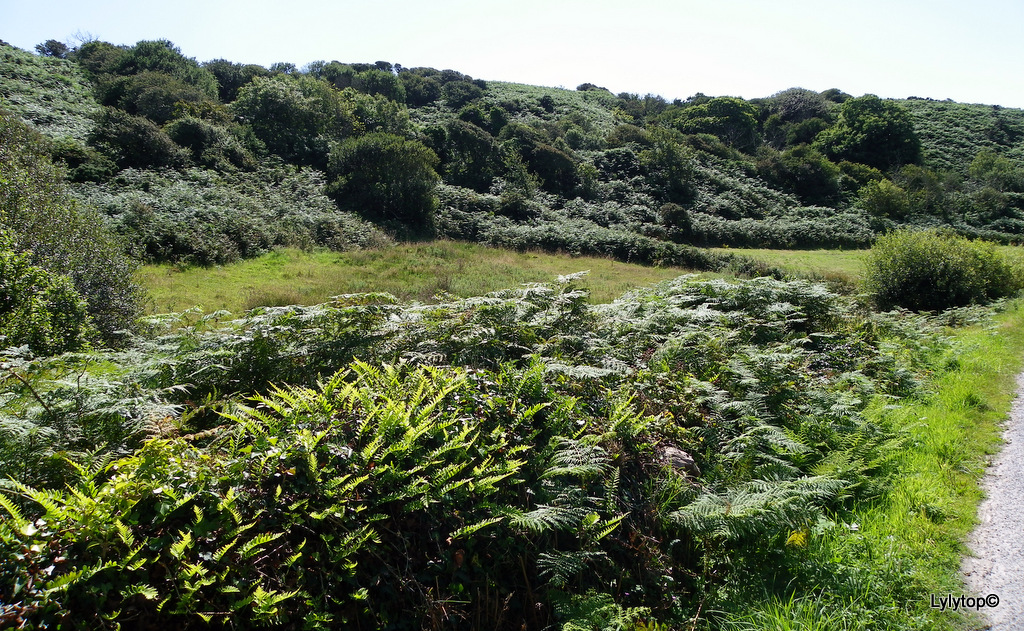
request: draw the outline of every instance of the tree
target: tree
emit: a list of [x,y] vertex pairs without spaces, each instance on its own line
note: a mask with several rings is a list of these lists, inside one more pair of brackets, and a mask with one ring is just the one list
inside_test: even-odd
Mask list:
[[371,69],[356,75],[353,86],[361,92],[372,95],[379,95],[398,103],[404,103],[406,99],[405,87],[395,74],[378,69]]
[[218,95],[218,81],[209,70],[201,67],[194,59],[185,57],[173,43],[167,40],[156,40],[154,41],[140,41],[118,58],[117,62],[110,70],[115,74],[126,76],[139,74],[148,71],[159,72],[173,76],[196,88],[208,98],[216,99]]
[[749,150],[755,145],[757,134],[757,108],[742,99],[731,97],[717,97],[700,104],[667,110],[664,117],[677,129],[685,134],[694,134],[707,133],[717,136],[730,145],[741,150]]
[[815,118],[828,118],[830,109],[830,102],[819,93],[801,88],[791,88],[775,94],[768,99],[770,109],[773,113],[778,114],[783,121],[795,123]]
[[310,76],[275,75],[267,77],[257,77],[240,89],[232,107],[243,123],[251,128],[258,139],[264,143],[269,151],[288,161],[322,168],[325,164],[330,141],[346,137],[354,133],[358,124],[352,100],[323,80]]
[[979,152],[969,167],[969,173],[972,178],[999,191],[1024,192],[1024,168],[1007,158],[998,154],[991,150],[984,150]]
[[474,189],[481,192],[487,191],[490,186],[500,162],[500,157],[497,145],[493,137],[478,126],[462,120],[451,120],[446,127],[444,150],[446,157],[444,168],[446,181],[453,184]]
[[877,217],[896,219],[904,219],[910,212],[911,206],[909,196],[905,190],[887,179],[870,182],[860,189],[858,194],[860,198],[862,207],[870,214]]
[[121,108],[131,114],[143,116],[161,125],[171,120],[179,103],[198,104],[215,100],[198,88],[164,72],[146,71],[127,77],[121,77],[105,83],[102,87],[101,103]]
[[438,100],[441,96],[441,83],[432,76],[426,76],[414,71],[404,71],[397,76],[405,89],[407,103],[415,107],[420,107]]
[[62,59],[66,59],[71,51],[67,45],[54,39],[51,39],[35,46],[35,50],[42,56],[52,57]]
[[782,189],[796,194],[806,205],[834,206],[840,199],[840,169],[815,149],[807,145],[800,145],[780,153],[768,148],[759,151],[758,173],[769,183]]
[[129,168],[180,167],[188,163],[188,154],[174,143],[161,128],[148,119],[130,114],[122,110],[107,107],[100,116],[89,140],[90,144],[96,147],[121,169]]
[[444,84],[441,90],[446,103],[451,108],[457,110],[471,102],[483,96],[483,91],[480,87],[469,81],[452,81]]
[[664,201],[679,204],[691,203],[694,195],[693,178],[693,163],[692,152],[678,142],[678,133],[670,130],[659,129],[651,134],[653,142],[651,147],[642,151],[639,156],[642,167],[657,196]]
[[865,164],[883,170],[909,163],[919,162],[921,155],[921,143],[914,129],[913,122],[908,111],[896,102],[883,100],[873,94],[846,100],[841,106],[839,118],[835,124],[818,135],[814,145],[832,160],[848,160]]
[[40,355],[51,355],[79,349],[94,332],[85,302],[68,278],[31,264],[29,254],[14,251],[13,241],[7,232],[0,230],[0,347],[27,345],[33,352]]
[[433,233],[433,217],[437,202],[435,187],[439,180],[435,170],[439,162],[436,154],[420,142],[385,133],[372,133],[339,143],[331,153],[327,169],[329,180],[327,192],[341,207],[355,211],[367,219],[393,230],[401,236],[425,236]]
[[202,63],[203,68],[211,72],[218,82],[218,92],[220,99],[223,103],[231,103],[236,99],[238,91],[255,77],[260,76],[270,76],[270,71],[263,67],[255,64],[246,65],[235,63],[222,59],[217,59]]

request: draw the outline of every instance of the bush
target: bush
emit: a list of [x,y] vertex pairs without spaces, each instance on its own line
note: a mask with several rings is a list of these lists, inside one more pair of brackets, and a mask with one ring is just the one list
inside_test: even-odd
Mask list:
[[326,190],[342,208],[355,211],[370,221],[381,224],[404,235],[424,235],[433,232],[433,217],[437,202],[435,188],[439,179],[435,171],[439,161],[435,153],[417,141],[383,133],[374,133],[340,143],[330,154],[328,172],[331,181]]
[[28,255],[14,251],[12,240],[6,232],[0,230],[0,347],[27,345],[36,354],[49,355],[77,349],[85,342],[92,329],[85,302],[67,277],[54,274],[30,264]]
[[136,116],[115,108],[106,108],[100,117],[94,130],[90,137],[90,144],[97,148],[120,168],[141,168],[182,167],[189,161],[189,155],[185,150],[175,144],[160,127],[144,117]]
[[31,264],[69,278],[78,292],[87,302],[90,315],[107,343],[119,342],[123,330],[134,328],[136,318],[141,312],[142,289],[133,281],[135,263],[124,254],[122,245],[108,232],[101,217],[93,210],[78,205],[67,190],[62,171],[49,160],[46,144],[40,136],[15,120],[0,113],[0,222],[10,231],[16,251],[27,253]]
[[865,284],[879,308],[888,309],[898,306],[916,310],[940,310],[1010,296],[1021,289],[1023,280],[1019,271],[998,253],[992,244],[972,240],[932,230],[924,231],[896,231],[878,239],[868,257]]

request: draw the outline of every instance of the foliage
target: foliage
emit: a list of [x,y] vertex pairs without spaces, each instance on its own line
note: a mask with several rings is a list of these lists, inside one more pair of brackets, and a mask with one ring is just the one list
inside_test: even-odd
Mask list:
[[329,184],[327,191],[340,206],[358,213],[365,218],[406,235],[430,234],[434,231],[433,216],[437,201],[433,190],[439,178],[435,171],[439,161],[435,153],[417,141],[386,133],[372,133],[340,144],[331,152],[328,168]]
[[70,138],[79,143],[84,143],[92,125],[92,117],[99,108],[89,81],[74,62],[51,56],[36,56],[13,47],[0,45],[0,64],[5,70],[0,76],[0,95],[3,99],[3,109],[50,136]]
[[165,131],[170,139],[179,146],[189,150],[194,163],[210,168],[227,171],[233,167],[254,168],[255,160],[251,153],[244,147],[237,136],[231,133],[229,129],[201,119],[186,115],[173,121],[165,127]]
[[921,143],[915,131],[912,118],[907,110],[896,102],[883,100],[873,94],[847,100],[841,105],[838,120],[834,125],[820,134],[815,140],[815,146],[821,149],[830,158],[858,162],[881,169],[885,169],[919,161],[921,153]]
[[264,67],[254,64],[246,64],[234,63],[224,59],[216,59],[202,63],[202,67],[212,73],[218,84],[218,94],[222,103],[230,103],[235,101],[239,90],[257,76],[267,77],[271,72]]
[[117,108],[105,108],[88,140],[120,168],[151,168],[182,167],[188,162],[189,154],[173,142],[163,130],[150,120],[139,116],[135,116]]
[[663,117],[674,127],[685,134],[698,134],[705,133],[717,136],[730,145],[743,150],[748,150],[755,146],[757,131],[757,112],[753,106],[742,99],[731,97],[717,97],[705,102],[684,107],[680,109],[668,109]]
[[[807,282],[754,281],[731,283],[684,277],[601,307],[588,307],[573,279],[430,306],[396,304],[383,296],[348,296],[318,307],[265,309],[221,325],[217,314],[103,360],[117,381],[143,388],[142,397],[80,376],[74,364],[36,361],[19,369],[28,374],[57,375],[77,390],[78,408],[60,406],[69,393],[38,378],[35,391],[43,406],[16,405],[18,426],[44,428],[64,417],[63,433],[129,412],[160,420],[149,425],[157,438],[136,449],[137,434],[100,424],[106,444],[121,455],[30,463],[5,498],[0,547],[10,560],[0,578],[5,590],[18,590],[17,614],[40,625],[66,620],[143,621],[189,628],[230,616],[236,626],[351,624],[416,628],[443,623],[460,628],[518,628],[560,623],[576,627],[655,620],[678,623],[696,614],[727,585],[721,563],[765,586],[756,553],[853,497],[875,497],[887,487],[894,436],[861,416],[872,392],[906,392],[897,352],[881,341],[882,320],[867,333],[845,300]],[[799,557],[775,556],[775,571],[799,577]],[[9,441],[0,447],[25,453],[31,443]]]
[[352,135],[359,124],[354,113],[354,103],[341,92],[322,80],[307,76],[275,75],[267,77],[255,77],[239,89],[237,98],[232,105],[234,111],[266,147],[268,151],[290,161],[306,165],[325,166],[329,140],[336,140]]
[[0,230],[0,345],[5,347],[26,345],[37,355],[50,355],[78,349],[87,340],[92,330],[86,304],[67,277],[57,275],[30,264],[28,254],[14,252],[10,236]]
[[40,136],[9,116],[0,113],[0,224],[9,232],[15,251],[28,253],[28,262],[51,273],[68,277],[80,296],[85,299],[93,322],[107,343],[116,343],[122,339],[124,331],[131,330],[140,311],[141,291],[131,277],[136,264],[124,255],[122,247],[107,230],[101,218],[92,210],[78,205],[70,194],[63,180],[63,173],[47,158],[44,141]]
[[386,235],[352,214],[341,212],[322,191],[325,183],[322,173],[308,169],[283,166],[260,166],[250,172],[224,173],[197,168],[162,173],[127,169],[110,181],[79,186],[75,196],[105,215],[113,230],[132,242],[136,256],[148,261],[162,261],[201,265],[223,264],[243,258],[256,256],[278,246],[307,247],[320,246],[340,251],[388,243]]
[[942,310],[1014,295],[1023,285],[1021,270],[1015,268],[991,245],[935,231],[898,231],[880,238],[875,244],[867,261],[866,286],[880,308],[887,309],[898,306],[916,310]]

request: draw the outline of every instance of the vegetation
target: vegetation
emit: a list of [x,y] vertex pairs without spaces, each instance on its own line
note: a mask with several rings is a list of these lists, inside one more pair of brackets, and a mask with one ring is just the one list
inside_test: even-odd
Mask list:
[[[188,58],[170,41],[64,44],[50,40],[31,53],[0,44],[0,336],[0,587],[0,626],[51,628],[682,629],[836,628],[953,629],[964,620],[928,608],[928,594],[955,590],[960,539],[970,524],[977,481],[1024,355],[1020,304],[1002,301],[1020,289],[1020,257],[990,243],[1017,243],[1024,232],[1024,116],[1016,110],[793,89],[755,100],[700,95],[674,102],[583,85],[574,91],[482,81],[453,70],[321,61],[264,67]],[[134,270],[150,285],[202,277],[210,291],[168,314],[139,317],[144,303]],[[797,263],[735,248],[844,248],[845,267],[791,274]],[[632,276],[624,294],[603,278],[554,275],[584,267]],[[240,294],[220,278],[253,275]],[[189,307],[197,299],[237,313]],[[173,299],[154,290],[157,312]],[[863,268],[867,298],[855,295]],[[677,275],[685,269],[729,276]]]
[[207,312],[222,310],[238,313],[260,306],[312,305],[326,302],[336,295],[382,291],[390,293],[403,300],[430,302],[444,296],[467,298],[528,283],[548,281],[569,270],[587,270],[587,275],[578,282],[594,302],[610,302],[630,289],[675,277],[687,271],[679,268],[658,268],[622,263],[607,258],[573,257],[535,252],[516,252],[457,242],[433,241],[343,252],[305,252],[293,249],[279,250],[255,259],[213,268],[195,266],[186,268],[167,264],[142,266],[136,276],[151,296],[150,310],[155,313],[180,312],[200,305]]
[[[117,344],[124,331],[134,328],[136,318],[141,312],[141,289],[131,281],[136,262],[125,255],[123,247],[107,229],[99,215],[92,209],[78,205],[68,191],[60,169],[52,163],[46,154],[46,141],[37,133],[0,110],[0,228],[7,232],[11,242],[0,249],[25,253],[24,262],[38,267],[52,275],[66,278],[85,302],[93,323],[106,343]],[[62,281],[48,280],[42,284],[55,290]]]
[[947,234],[925,231],[912,232],[896,232],[879,238],[866,261],[866,285],[877,305],[884,310],[899,306],[916,310],[938,310],[975,304],[1014,295],[1024,286],[1021,270],[1016,268],[991,245]]

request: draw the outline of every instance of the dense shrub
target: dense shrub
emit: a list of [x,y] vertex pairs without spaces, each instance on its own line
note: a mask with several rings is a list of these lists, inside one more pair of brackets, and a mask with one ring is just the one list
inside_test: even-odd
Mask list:
[[322,173],[305,168],[260,166],[252,171],[220,172],[196,168],[165,172],[124,170],[108,182],[82,185],[76,189],[76,196],[106,215],[111,226],[130,243],[139,257],[149,261],[164,261],[206,265],[227,263],[246,257],[257,256],[277,246],[302,247],[321,246],[336,250],[345,250],[384,243],[388,240],[381,231],[351,213],[343,212],[323,193],[325,181]]
[[121,168],[145,168],[182,167],[188,162],[189,156],[187,152],[173,142],[161,128],[146,118],[132,115],[122,110],[114,108],[106,108],[100,117],[90,137],[90,143],[95,146]]
[[328,173],[331,180],[327,191],[343,208],[357,212],[365,218],[404,235],[423,235],[433,233],[433,217],[437,202],[434,190],[439,179],[435,169],[439,163],[436,154],[420,142],[385,133],[372,133],[340,144],[330,153]]
[[67,277],[57,275],[30,264],[28,255],[14,251],[11,237],[0,230],[0,347],[27,345],[36,354],[49,355],[77,349],[85,342],[92,328],[86,304]]
[[898,231],[879,238],[868,257],[865,283],[877,305],[884,310],[898,306],[916,310],[939,310],[982,302],[1015,294],[1022,286],[1021,270],[1015,268],[989,244],[935,231]]
[[122,247],[108,231],[97,213],[76,203],[67,190],[62,171],[47,158],[44,140],[25,126],[0,113],[0,222],[10,231],[16,250],[28,253],[32,264],[69,278],[86,302],[95,324],[107,342],[119,341],[121,331],[134,328],[136,317],[140,314],[141,290],[133,281],[135,263],[125,256]]

